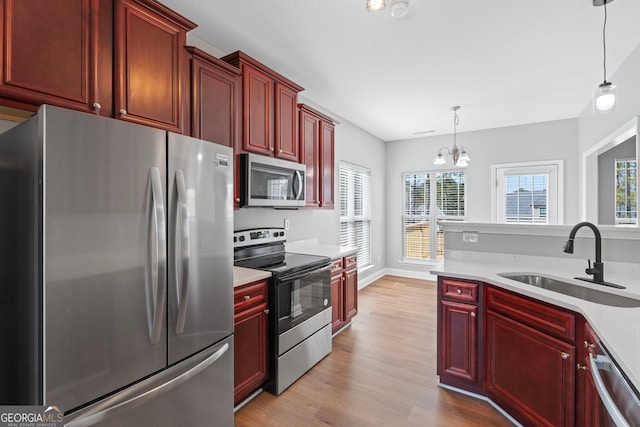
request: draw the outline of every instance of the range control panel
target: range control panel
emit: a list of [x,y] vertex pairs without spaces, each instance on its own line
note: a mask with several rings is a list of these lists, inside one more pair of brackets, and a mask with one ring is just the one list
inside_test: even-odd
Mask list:
[[274,243],[281,243],[286,241],[285,230],[284,228],[253,228],[255,229],[239,230],[234,232],[234,248],[242,247],[261,244]]

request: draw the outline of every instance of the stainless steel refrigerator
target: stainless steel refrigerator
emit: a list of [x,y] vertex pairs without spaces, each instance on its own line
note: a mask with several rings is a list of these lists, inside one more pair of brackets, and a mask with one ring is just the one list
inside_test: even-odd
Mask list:
[[232,242],[233,222],[232,153],[230,148],[155,129],[44,105],[33,118],[0,135],[0,356],[0,405],[54,405],[63,408],[67,425],[143,426],[233,426],[233,325]]

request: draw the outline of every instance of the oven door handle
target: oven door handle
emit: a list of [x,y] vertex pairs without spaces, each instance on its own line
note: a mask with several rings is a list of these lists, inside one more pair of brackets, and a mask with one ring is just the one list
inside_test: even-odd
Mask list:
[[310,275],[324,272],[330,270],[333,264],[328,264],[320,268],[316,267],[296,272],[289,275],[284,275],[277,277],[280,283],[288,282],[297,280]]
[[618,427],[629,427],[629,425],[617,407],[615,403],[605,387],[604,383],[599,371],[598,363],[603,364],[611,364],[612,362],[607,356],[600,354],[594,356],[591,352],[589,358],[592,376],[599,395],[609,415]]

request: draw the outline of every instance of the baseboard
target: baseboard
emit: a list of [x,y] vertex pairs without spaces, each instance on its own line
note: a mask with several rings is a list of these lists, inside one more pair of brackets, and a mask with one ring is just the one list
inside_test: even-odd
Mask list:
[[523,427],[523,425],[521,424],[505,411],[491,400],[490,398],[455,387],[440,383],[437,383],[438,387],[439,387],[459,393],[481,400],[485,401],[504,416],[517,427]]

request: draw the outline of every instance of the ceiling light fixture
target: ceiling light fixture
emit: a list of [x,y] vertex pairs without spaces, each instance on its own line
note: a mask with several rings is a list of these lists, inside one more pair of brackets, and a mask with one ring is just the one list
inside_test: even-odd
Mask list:
[[451,150],[443,146],[439,151],[434,161],[434,165],[443,165],[447,163],[444,154],[451,155],[453,164],[458,167],[464,167],[469,166],[467,162],[471,160],[466,151],[462,146],[458,147],[456,139],[457,134],[456,130],[459,123],[459,118],[456,112],[462,107],[458,106],[452,106],[451,109],[454,114],[454,142]]
[[392,18],[397,19],[401,19],[408,15],[409,11],[409,6],[408,1],[402,0],[394,0],[390,7],[390,14]]
[[369,12],[376,12],[385,9],[386,5],[384,0],[367,0],[366,5],[366,11]]
[[614,0],[593,0],[593,6],[604,6],[604,21],[602,34],[603,48],[603,60],[604,80],[593,93],[592,105],[594,112],[603,113],[608,113],[617,109],[618,106],[616,90],[616,86],[607,81],[606,58],[606,35],[607,13],[607,3],[610,3]]

